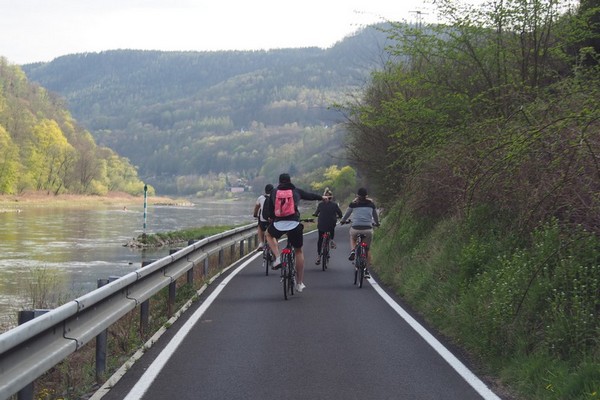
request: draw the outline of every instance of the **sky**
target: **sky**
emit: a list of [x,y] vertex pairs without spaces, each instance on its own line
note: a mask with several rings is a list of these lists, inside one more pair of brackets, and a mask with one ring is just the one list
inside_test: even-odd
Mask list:
[[386,21],[416,22],[418,16],[422,19],[433,14],[431,0],[172,0],[0,0],[0,56],[15,64],[50,61],[54,58],[69,54],[121,49],[215,51],[220,50],[249,50],[308,47],[314,46],[327,48],[366,25]]

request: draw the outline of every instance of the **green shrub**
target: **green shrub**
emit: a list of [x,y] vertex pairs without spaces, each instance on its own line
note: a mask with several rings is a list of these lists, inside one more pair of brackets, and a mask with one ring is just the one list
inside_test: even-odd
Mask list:
[[376,237],[373,247],[375,268],[383,281],[390,285],[434,326],[469,351],[491,371],[501,375],[511,386],[531,399],[580,399],[599,398],[600,365],[600,238],[579,228],[568,228],[553,220],[543,225],[526,237],[512,230],[506,221],[494,219],[492,210],[480,210],[464,219],[451,218],[435,223],[413,217],[399,206],[390,211]]

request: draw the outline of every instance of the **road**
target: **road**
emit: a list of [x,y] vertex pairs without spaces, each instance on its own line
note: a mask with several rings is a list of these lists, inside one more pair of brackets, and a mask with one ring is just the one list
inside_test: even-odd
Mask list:
[[[197,304],[191,308],[127,372],[102,399],[106,400],[137,399],[151,400],[220,399],[440,399],[448,400],[491,399],[499,398],[393,300],[393,296],[385,302],[386,292],[378,285],[376,275],[360,289],[353,285],[352,266],[348,259],[348,227],[338,227],[336,231],[338,249],[333,251],[330,268],[324,272],[315,263],[316,233],[305,235],[306,270],[305,279],[306,289],[285,301],[277,272],[266,277],[259,254],[241,266],[232,268],[230,273],[214,283]],[[409,322],[424,335],[424,339]]]

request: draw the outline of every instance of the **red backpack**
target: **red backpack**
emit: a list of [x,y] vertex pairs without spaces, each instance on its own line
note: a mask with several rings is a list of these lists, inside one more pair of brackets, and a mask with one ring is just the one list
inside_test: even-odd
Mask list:
[[276,217],[287,217],[296,214],[295,205],[293,194],[293,190],[289,189],[276,189],[276,195],[274,201],[274,213]]

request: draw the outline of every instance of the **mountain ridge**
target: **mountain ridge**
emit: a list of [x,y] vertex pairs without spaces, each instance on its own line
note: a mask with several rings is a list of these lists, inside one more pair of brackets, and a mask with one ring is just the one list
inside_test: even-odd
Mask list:
[[[344,117],[330,106],[346,101],[361,91],[373,70],[381,66],[386,37],[381,24],[366,28],[326,49],[312,48],[249,51],[187,52],[136,50],[118,50],[62,56],[48,63],[27,64],[22,67],[29,78],[65,98],[69,108],[79,123],[89,129],[97,142],[132,160],[142,178],[151,180],[157,190],[171,194],[191,194],[203,189],[193,183],[184,189],[173,187],[171,183],[180,178],[223,173],[241,176],[258,184],[275,177],[265,175],[265,167],[273,158],[284,157],[277,167],[285,170],[294,169],[300,174],[310,173],[316,168],[324,168],[343,159],[343,135],[336,126]],[[280,156],[271,144],[277,142],[292,145],[298,152]],[[318,151],[328,149],[334,158],[308,162]],[[240,132],[250,132],[251,140],[238,141]],[[221,146],[206,146],[207,142],[218,138]],[[274,139],[278,131],[286,131],[281,138]]]

